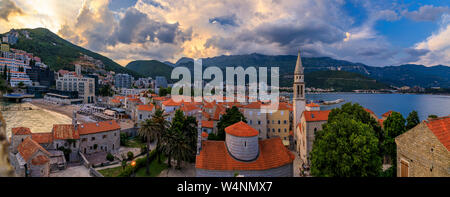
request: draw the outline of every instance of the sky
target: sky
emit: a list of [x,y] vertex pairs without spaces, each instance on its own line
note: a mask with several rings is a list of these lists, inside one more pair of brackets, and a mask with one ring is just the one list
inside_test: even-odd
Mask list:
[[304,57],[319,57],[324,56],[366,64],[372,66],[387,66],[411,63],[431,66],[440,64],[450,66],[450,0],[378,0],[374,1],[358,0],[190,0],[11,0],[0,0],[0,32],[6,32],[13,28],[30,28],[45,27],[63,38],[88,49],[109,57],[124,66],[131,61],[152,59],[175,62],[181,57],[202,58],[214,56],[259,53],[269,55],[296,55],[299,49]]

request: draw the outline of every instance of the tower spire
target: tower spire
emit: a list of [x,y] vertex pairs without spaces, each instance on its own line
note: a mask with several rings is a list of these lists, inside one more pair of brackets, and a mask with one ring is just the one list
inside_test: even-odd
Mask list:
[[300,50],[298,51],[298,55],[295,68],[294,74],[303,74],[303,68],[301,59]]

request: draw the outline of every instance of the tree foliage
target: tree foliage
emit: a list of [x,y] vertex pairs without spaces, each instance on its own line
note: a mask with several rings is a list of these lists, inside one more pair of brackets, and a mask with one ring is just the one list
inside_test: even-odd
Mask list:
[[236,123],[240,121],[247,122],[245,117],[244,116],[235,105],[231,108],[227,109],[225,114],[221,117],[217,125],[218,129],[217,140],[225,140],[225,128]]
[[[385,139],[383,143],[383,147],[386,151],[386,155],[387,155],[392,164],[393,169],[396,169],[396,159],[397,153],[396,148],[395,137],[396,137],[402,134],[406,131],[405,122],[406,122],[402,115],[400,113],[396,112],[392,112],[390,116],[383,122]],[[387,176],[395,176],[396,172],[392,171],[393,174]]]
[[414,127],[420,123],[420,121],[417,111],[413,111],[408,115],[407,119],[406,130],[412,129]]
[[323,125],[323,130],[317,132],[310,155],[311,163],[311,172],[313,176],[332,177],[362,177],[377,176],[381,173],[382,160],[379,151],[379,143],[374,131],[371,126],[362,122],[349,117],[344,113],[335,114],[332,120]]

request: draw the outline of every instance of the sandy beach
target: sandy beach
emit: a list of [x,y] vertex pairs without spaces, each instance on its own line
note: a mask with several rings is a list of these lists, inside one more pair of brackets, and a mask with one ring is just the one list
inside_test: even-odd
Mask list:
[[[31,104],[40,108],[58,113],[69,117],[72,119],[73,117],[73,113],[74,111],[78,111],[80,108],[80,106],[74,105],[56,105],[47,103],[42,99],[33,99],[31,103]],[[95,122],[95,120],[93,120],[88,116],[77,114],[77,119],[79,123]]]

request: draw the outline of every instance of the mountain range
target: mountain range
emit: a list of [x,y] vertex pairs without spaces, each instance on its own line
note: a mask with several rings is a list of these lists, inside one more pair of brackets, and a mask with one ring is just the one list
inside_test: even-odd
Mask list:
[[[162,62],[157,60],[141,60],[133,61],[124,67],[104,56],[73,44],[61,38],[57,35],[44,28],[38,28],[34,29],[27,29],[13,30],[20,32],[26,32],[26,34],[20,33],[17,43],[10,47],[20,49],[41,57],[42,61],[48,65],[53,70],[65,69],[74,70],[74,63],[80,61],[80,57],[86,55],[102,62],[104,67],[98,69],[109,71],[113,71],[117,73],[127,73],[135,77],[147,77],[164,76],[169,80],[171,72],[174,67],[183,66],[193,70],[193,59],[186,57],[181,58],[174,63],[167,61]],[[375,67],[343,60],[338,60],[328,57],[301,57],[306,74],[318,71],[336,71],[338,72],[325,73],[329,76],[340,76],[372,79],[377,82],[398,87],[405,86],[437,87],[450,88],[450,67],[442,65],[427,67],[422,65],[408,64],[396,66]],[[228,66],[241,66],[245,68],[252,66],[259,67],[259,66],[268,67],[278,66],[280,70],[280,85],[286,87],[291,87],[293,79],[293,72],[297,56],[293,55],[266,55],[254,53],[253,54],[235,55],[224,55],[206,58],[203,59],[203,68],[210,66],[216,66],[224,70]],[[358,74],[359,75],[338,74],[342,72],[349,72]]]

